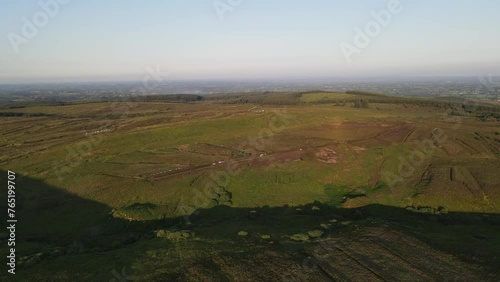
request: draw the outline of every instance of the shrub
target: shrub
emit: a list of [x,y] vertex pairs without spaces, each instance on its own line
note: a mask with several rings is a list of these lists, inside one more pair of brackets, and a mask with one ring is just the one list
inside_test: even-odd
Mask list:
[[307,241],[309,240],[309,236],[307,234],[299,233],[297,234],[293,234],[295,235],[290,236],[290,239],[296,241]]
[[330,229],[332,226],[332,224],[327,224],[324,223],[320,224],[320,227],[324,229]]
[[323,233],[323,231],[319,230],[312,230],[314,231],[309,231],[308,234],[308,236],[312,237],[310,238],[315,238],[320,237]]
[[160,238],[164,238],[175,241],[187,239],[192,236],[191,235],[189,231],[183,231],[185,230],[179,231],[172,231],[164,230],[160,230],[156,233],[156,237]]

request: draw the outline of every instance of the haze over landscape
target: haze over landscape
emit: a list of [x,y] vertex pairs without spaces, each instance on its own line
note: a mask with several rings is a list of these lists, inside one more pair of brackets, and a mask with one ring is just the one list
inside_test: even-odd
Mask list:
[[[27,43],[20,43],[16,54],[8,36],[2,36],[0,79],[1,83],[50,81],[141,80],[147,66],[159,66],[170,75],[169,79],[204,79],[253,78],[261,79],[295,77],[301,78],[320,77],[356,77],[387,76],[405,77],[422,76],[475,76],[500,73],[500,39],[497,35],[500,20],[497,14],[500,5],[497,1],[479,0],[472,4],[468,1],[400,1],[400,12],[392,15],[390,21],[360,54],[356,54],[349,64],[340,48],[342,42],[353,44],[356,28],[364,29],[366,24],[374,19],[371,13],[386,10],[389,1],[283,1],[233,1],[238,4],[217,12],[216,1],[179,0],[169,1],[127,1],[71,1],[59,5],[58,9]],[[36,12],[42,9],[37,1],[7,1],[0,12],[0,34],[14,33],[22,37],[23,17],[31,21]]]

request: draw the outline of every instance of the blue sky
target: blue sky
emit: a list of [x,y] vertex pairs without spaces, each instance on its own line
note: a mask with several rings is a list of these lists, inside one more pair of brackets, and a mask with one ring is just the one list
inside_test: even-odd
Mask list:
[[[500,1],[489,0],[463,1],[400,0],[403,11],[392,15],[390,23],[370,39],[370,44],[347,60],[340,47],[343,42],[354,47],[355,28],[363,29],[373,20],[372,11],[386,10],[390,0],[243,0],[220,18],[214,7],[215,2],[230,4],[231,0],[106,0],[74,0],[58,5],[58,11],[48,18],[47,25],[39,27],[32,39],[23,36],[24,17],[33,24],[33,16],[44,11],[39,4],[57,0],[18,1],[3,1],[0,12],[0,82],[57,80],[142,79],[148,66],[158,66],[162,71],[170,73],[170,79],[311,77],[473,75],[500,74],[500,16]],[[12,33],[25,39],[23,43],[17,42],[17,54],[12,45]]]

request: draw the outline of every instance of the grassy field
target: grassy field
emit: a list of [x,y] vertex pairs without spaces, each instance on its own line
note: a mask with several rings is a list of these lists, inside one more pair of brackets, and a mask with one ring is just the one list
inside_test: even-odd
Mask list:
[[[311,92],[298,95],[282,93],[264,103],[258,103],[263,96],[231,96],[226,101],[213,98],[194,103],[140,102],[102,102],[61,105],[45,105],[1,110],[23,116],[1,116],[0,167],[3,182],[7,170],[16,171],[19,221],[18,249],[20,278],[39,277],[39,281],[108,281],[129,271],[136,281],[215,280],[222,276],[229,280],[273,280],[286,274],[298,281],[343,279],[366,273],[382,280],[419,279],[454,280],[450,275],[488,280],[499,274],[492,270],[500,254],[498,216],[500,205],[499,151],[500,145],[500,128],[496,120],[485,120],[469,112],[458,115],[441,106],[416,105],[422,101],[391,102],[390,98],[360,94]],[[304,261],[325,244],[333,244],[335,259],[318,260],[314,269],[304,269]],[[444,263],[441,269],[412,256],[406,244],[413,244],[422,255],[430,252],[435,259]],[[341,261],[361,261],[358,274]],[[377,266],[384,261],[390,265],[393,277]],[[370,104],[360,107],[350,101],[370,100]],[[254,276],[249,275],[248,265],[258,270]],[[281,103],[292,96],[298,103]],[[393,236],[404,239],[392,245]],[[6,253],[6,244],[2,243],[1,251]],[[454,237],[458,229],[462,235]]]

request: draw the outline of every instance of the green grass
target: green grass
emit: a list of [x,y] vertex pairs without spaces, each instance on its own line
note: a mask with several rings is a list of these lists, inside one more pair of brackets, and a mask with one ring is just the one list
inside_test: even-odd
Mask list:
[[[263,250],[295,256],[314,241],[310,238],[328,236],[328,232],[341,232],[343,224],[331,222],[331,215],[339,211],[349,213],[349,207],[371,207],[357,214],[372,213],[382,217],[391,215],[387,208],[417,207],[444,208],[449,212],[482,212],[497,213],[500,206],[498,146],[497,124],[464,117],[458,130],[453,122],[443,121],[443,109],[375,103],[368,109],[326,105],[287,105],[283,127],[273,131],[269,139],[258,139],[279,116],[272,111],[284,106],[257,105],[266,112],[253,112],[253,105],[223,105],[210,101],[196,104],[136,103],[129,115],[119,118],[110,115],[108,102],[63,106],[36,106],[8,111],[51,114],[55,116],[3,118],[0,169],[16,171],[19,175],[20,211],[20,258],[42,260],[21,274],[23,278],[39,274],[42,280],[58,281],[111,280],[113,268],[119,272],[124,266],[146,278],[165,276],[173,279],[185,277],[182,272],[191,262],[223,273],[224,259]],[[425,239],[452,250],[465,243],[474,251],[489,253],[479,245],[486,240],[494,253],[498,252],[498,241],[489,233],[496,228],[478,224],[479,236],[466,226],[459,238],[453,239],[454,229],[437,222],[422,228]],[[434,128],[443,128],[449,140],[440,145],[400,183],[391,187],[383,172],[397,173],[401,158],[407,158],[418,147],[414,142],[428,138]],[[299,98],[308,104],[333,96],[339,99],[352,98],[352,94],[306,93]],[[85,132],[97,128],[109,118],[114,129],[92,143]],[[207,168],[163,178],[149,177],[153,173],[208,164]],[[324,148],[335,151],[336,163],[322,163],[316,155]],[[216,163],[231,160],[241,161],[235,171]],[[213,174],[222,172],[230,174],[223,184],[214,182]],[[289,159],[280,157],[283,152],[298,152],[304,152],[298,157]],[[449,166],[456,168],[457,182],[449,181]],[[194,223],[183,234],[187,214]],[[86,250],[80,253],[74,242],[83,244]],[[152,239],[153,231],[161,231],[160,238]],[[289,243],[292,236],[305,244]],[[60,248],[64,249],[64,255],[56,256]],[[248,232],[247,236],[237,236],[240,231]],[[290,98],[288,93],[278,98]],[[266,157],[258,158],[264,152]]]

